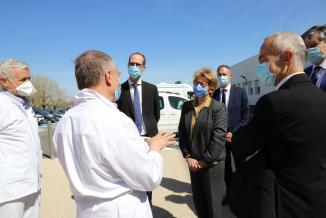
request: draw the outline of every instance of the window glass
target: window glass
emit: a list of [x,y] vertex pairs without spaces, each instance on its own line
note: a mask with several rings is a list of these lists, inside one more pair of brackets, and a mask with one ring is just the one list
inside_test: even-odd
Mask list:
[[174,96],[169,96],[168,99],[170,104],[172,108],[179,110],[183,109],[182,108],[183,103],[187,101],[186,99]]
[[164,107],[164,102],[163,97],[159,96],[159,101],[160,109],[161,111]]

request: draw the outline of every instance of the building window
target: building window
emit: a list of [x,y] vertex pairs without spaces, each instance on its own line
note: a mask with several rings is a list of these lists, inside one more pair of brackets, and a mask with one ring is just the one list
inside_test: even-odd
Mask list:
[[248,81],[248,91],[249,95],[253,95],[253,86],[252,81]]
[[255,94],[260,94],[260,84],[259,80],[255,80],[254,83],[255,81]]

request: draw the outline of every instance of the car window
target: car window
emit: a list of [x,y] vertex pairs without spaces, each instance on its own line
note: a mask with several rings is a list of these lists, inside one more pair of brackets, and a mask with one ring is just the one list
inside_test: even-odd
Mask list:
[[170,104],[172,108],[179,110],[183,109],[182,108],[183,103],[187,101],[186,99],[174,96],[169,96],[168,99]]
[[161,111],[164,107],[164,102],[163,97],[159,96],[159,101],[160,109]]

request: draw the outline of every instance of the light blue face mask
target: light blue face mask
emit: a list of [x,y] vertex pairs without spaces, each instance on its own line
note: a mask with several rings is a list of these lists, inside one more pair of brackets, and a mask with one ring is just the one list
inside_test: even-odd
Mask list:
[[119,99],[121,95],[121,86],[119,86],[115,91],[115,98],[114,100],[116,103]]
[[315,47],[307,49],[307,61],[311,63],[316,65],[317,64],[321,62],[325,57],[323,53],[321,52],[319,47]]
[[228,85],[229,84],[229,80],[228,76],[222,75],[223,76],[219,76],[218,79],[220,85],[224,87]]
[[208,89],[207,87],[203,87],[199,84],[193,86],[194,92],[195,97],[198,98],[206,97],[208,94]]
[[269,62],[264,62],[266,63],[259,64],[256,68],[256,72],[257,76],[260,81],[260,83],[266,86],[274,86],[275,84],[276,74],[270,72],[269,70],[270,64]]
[[141,76],[140,68],[136,66],[129,66],[128,68],[128,72],[131,79],[139,79]]

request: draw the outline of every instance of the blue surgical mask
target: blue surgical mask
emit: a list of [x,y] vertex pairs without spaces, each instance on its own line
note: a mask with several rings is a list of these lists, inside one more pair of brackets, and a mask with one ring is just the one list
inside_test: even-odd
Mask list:
[[119,86],[115,91],[115,97],[114,101],[117,102],[119,100],[121,93],[121,86]]
[[208,94],[208,89],[207,87],[203,87],[199,84],[193,86],[194,92],[195,97],[198,98],[206,97]]
[[256,68],[256,72],[257,76],[260,81],[261,84],[267,86],[274,86],[275,84],[276,74],[270,72],[269,70],[270,64],[269,62],[264,62],[266,63],[259,64]]
[[307,49],[307,61],[313,64],[317,64],[321,62],[325,57],[323,53],[321,52],[319,47],[315,47]]
[[229,80],[228,76],[222,75],[223,76],[219,76],[218,79],[220,85],[224,87],[228,85],[229,84]]
[[140,68],[136,66],[129,66],[128,68],[128,72],[131,79],[139,79],[141,76]]

